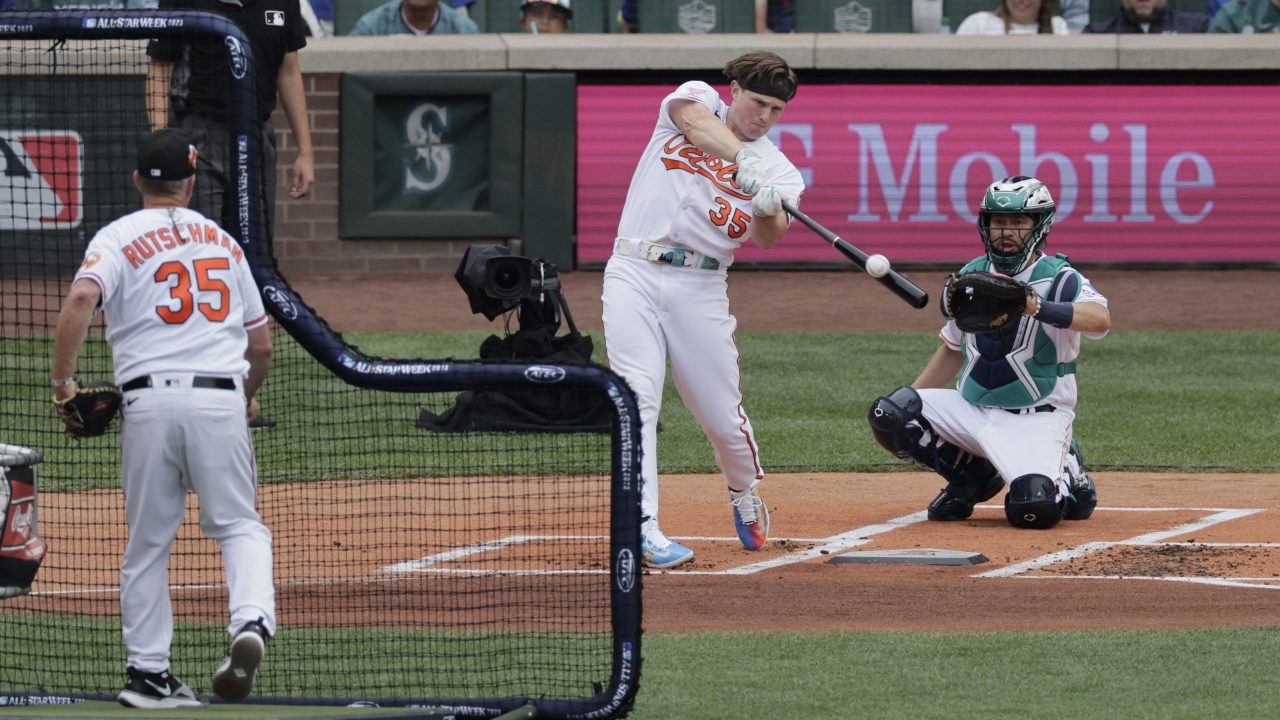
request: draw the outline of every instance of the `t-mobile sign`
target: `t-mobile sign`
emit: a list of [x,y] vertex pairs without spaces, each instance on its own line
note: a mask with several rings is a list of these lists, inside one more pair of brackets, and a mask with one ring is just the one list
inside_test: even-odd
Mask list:
[[[770,136],[802,173],[808,188],[800,205],[807,214],[869,252],[882,252],[896,262],[952,263],[970,259],[983,251],[975,226],[978,201],[991,180],[1011,175],[1033,175],[1046,182],[1059,205],[1048,250],[1067,253],[1079,263],[1280,262],[1280,203],[1273,198],[1280,183],[1280,136],[1274,132],[1274,118],[1280,116],[1280,86],[1172,86],[852,85],[802,86]],[[658,106],[671,87],[583,86],[578,90],[578,261],[591,264],[607,261],[634,166],[655,123]],[[803,227],[796,224],[782,243],[767,252],[747,244],[736,255],[737,262],[829,263],[843,260]]]

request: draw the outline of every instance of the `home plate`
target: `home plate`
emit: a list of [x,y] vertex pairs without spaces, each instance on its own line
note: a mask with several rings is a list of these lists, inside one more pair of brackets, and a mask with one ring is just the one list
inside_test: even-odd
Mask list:
[[866,564],[890,564],[961,565],[973,565],[987,562],[988,558],[977,552],[936,549],[915,548],[913,549],[892,549],[848,552],[831,558],[827,562],[831,564],[861,563]]

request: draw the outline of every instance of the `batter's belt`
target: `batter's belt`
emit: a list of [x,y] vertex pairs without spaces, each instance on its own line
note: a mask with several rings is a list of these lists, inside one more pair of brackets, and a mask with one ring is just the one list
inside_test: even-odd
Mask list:
[[[236,390],[236,382],[230,378],[198,375],[193,377],[191,385],[195,388],[200,388],[230,390]],[[154,387],[151,376],[144,375],[124,383],[120,389],[124,392]]]
[[618,238],[615,243],[614,253],[639,258],[652,262],[687,268],[707,270],[718,270],[721,264],[717,259],[687,249],[655,243]]

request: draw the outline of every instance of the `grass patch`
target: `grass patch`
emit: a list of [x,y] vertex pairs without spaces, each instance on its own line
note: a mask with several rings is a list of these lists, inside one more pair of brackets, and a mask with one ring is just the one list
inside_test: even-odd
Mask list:
[[686,720],[738,720],[742,717],[823,719],[864,718],[890,719],[987,720],[994,718],[1196,718],[1200,720],[1233,720],[1276,717],[1271,664],[1257,660],[1275,657],[1280,648],[1280,628],[1259,629],[1032,633],[844,633],[822,634],[767,633],[646,635],[641,690],[634,719],[679,718]]
[[[1085,340],[1081,354],[1076,429],[1092,468],[1106,470],[1267,472],[1280,470],[1280,461],[1272,449],[1280,445],[1280,423],[1267,421],[1280,399],[1280,331],[1233,331],[1229,332],[1118,332],[1099,342]],[[909,470],[874,443],[864,417],[874,398],[914,379],[940,341],[928,334],[742,333],[737,338],[741,352],[745,404],[759,439],[767,471]],[[661,472],[715,472],[712,448],[667,375],[659,440],[659,459]],[[474,353],[487,333],[415,333],[411,334],[349,334],[361,346],[387,356],[409,356],[431,347],[465,357],[469,350]],[[597,362],[605,362],[603,336],[595,336]]]

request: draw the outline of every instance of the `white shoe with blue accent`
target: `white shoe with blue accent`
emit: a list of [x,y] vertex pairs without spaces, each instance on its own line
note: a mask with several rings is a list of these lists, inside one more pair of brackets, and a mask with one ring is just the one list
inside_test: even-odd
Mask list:
[[744,548],[748,550],[758,550],[766,543],[770,525],[769,510],[760,497],[756,489],[753,488],[745,491],[729,491],[731,508],[736,531]]
[[666,569],[677,566],[692,560],[694,556],[693,550],[669,539],[659,528],[655,520],[649,519],[642,525],[641,552],[644,565],[651,568]]

